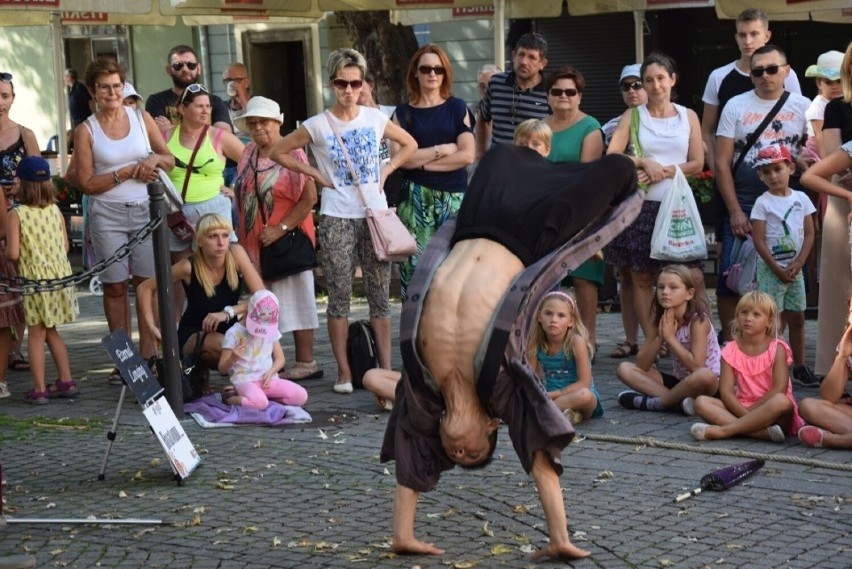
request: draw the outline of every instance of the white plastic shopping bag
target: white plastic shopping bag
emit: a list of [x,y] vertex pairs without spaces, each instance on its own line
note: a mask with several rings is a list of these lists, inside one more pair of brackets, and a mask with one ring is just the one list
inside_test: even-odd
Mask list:
[[707,249],[703,227],[692,191],[682,171],[676,166],[676,171],[669,191],[663,200],[656,218],[651,242],[650,257],[654,259],[677,262],[693,261],[707,258]]

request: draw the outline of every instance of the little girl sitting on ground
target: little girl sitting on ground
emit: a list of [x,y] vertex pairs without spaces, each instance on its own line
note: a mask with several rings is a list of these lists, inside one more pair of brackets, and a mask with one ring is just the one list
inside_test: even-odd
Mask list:
[[697,440],[725,439],[740,435],[776,442],[784,442],[785,434],[796,434],[803,425],[792,390],[788,367],[792,361],[791,348],[777,336],[777,308],[771,296],[758,290],[742,296],[736,307],[736,317],[732,326],[733,340],[722,349],[722,364],[719,390],[721,399],[705,396],[698,397],[695,402],[695,412],[708,423],[695,423],[691,429],[691,435]]
[[307,392],[303,387],[289,380],[278,378],[278,371],[283,368],[285,361],[283,350],[279,342],[281,335],[278,328],[279,316],[279,304],[276,296],[267,290],[259,290],[253,294],[249,301],[245,324],[237,323],[227,330],[223,339],[219,368],[220,373],[229,373],[236,394],[223,394],[223,403],[239,405],[259,410],[267,409],[270,398],[287,405],[302,406],[307,400]]
[[588,334],[579,316],[575,300],[569,294],[559,291],[553,291],[544,296],[537,309],[530,334],[528,349],[528,360],[535,371],[545,381],[545,388],[550,397],[574,426],[586,418],[603,416],[603,408],[600,402],[600,395],[594,385],[590,363],[592,355],[588,340]]
[[[693,404],[694,398],[700,395],[715,395],[719,385],[720,355],[716,332],[701,300],[695,296],[696,290],[691,270],[683,265],[666,265],[659,273],[653,307],[656,327],[647,338],[637,356],[636,363],[622,362],[617,369],[617,377],[633,390],[621,392],[618,397],[619,404],[628,409],[659,411],[679,406],[686,415],[694,415]],[[653,365],[657,355],[665,345],[673,356],[673,375],[658,371]]]

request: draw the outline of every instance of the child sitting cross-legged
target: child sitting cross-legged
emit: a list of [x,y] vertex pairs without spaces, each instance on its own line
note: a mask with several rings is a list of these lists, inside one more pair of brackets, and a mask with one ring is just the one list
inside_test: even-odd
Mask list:
[[[628,409],[659,411],[679,407],[687,415],[694,415],[693,398],[703,395],[713,395],[717,392],[720,367],[720,352],[716,333],[702,301],[696,297],[696,289],[691,270],[683,265],[667,265],[661,269],[658,277],[653,307],[656,326],[648,336],[637,356],[636,363],[622,362],[617,369],[617,378],[632,389],[619,394],[618,399],[620,405]],[[665,345],[673,356],[673,375],[660,371],[653,366],[657,355]]]

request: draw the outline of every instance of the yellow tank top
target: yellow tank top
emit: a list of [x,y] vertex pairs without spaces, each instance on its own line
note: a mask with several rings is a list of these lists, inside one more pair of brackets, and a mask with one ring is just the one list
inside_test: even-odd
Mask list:
[[[208,131],[194,161],[185,200],[186,203],[196,203],[209,200],[219,195],[221,188],[224,184],[223,171],[225,167],[225,161],[221,159],[215,150]],[[169,176],[177,188],[178,192],[182,191],[188,164],[192,155],[192,149],[187,149],[180,144],[180,132],[181,126],[177,124],[167,144],[168,149],[175,157],[175,167],[169,172]],[[217,136],[222,134],[219,130]]]

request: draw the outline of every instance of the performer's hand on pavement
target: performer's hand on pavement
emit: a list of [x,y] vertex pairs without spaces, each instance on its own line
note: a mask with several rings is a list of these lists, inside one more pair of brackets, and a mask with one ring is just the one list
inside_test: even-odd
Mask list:
[[589,556],[591,552],[578,548],[569,542],[565,544],[555,544],[551,542],[547,547],[540,549],[533,554],[533,559],[547,558],[565,560],[585,558]]
[[392,543],[392,549],[395,553],[402,554],[419,554],[440,555],[444,554],[444,550],[437,547],[432,543],[422,542],[413,538],[411,540],[403,541],[399,541],[395,539]]

